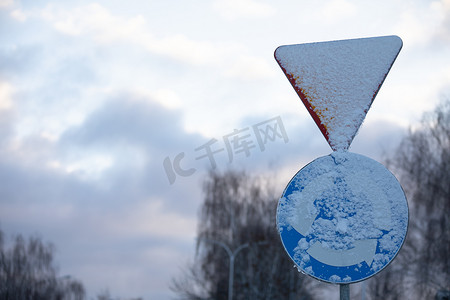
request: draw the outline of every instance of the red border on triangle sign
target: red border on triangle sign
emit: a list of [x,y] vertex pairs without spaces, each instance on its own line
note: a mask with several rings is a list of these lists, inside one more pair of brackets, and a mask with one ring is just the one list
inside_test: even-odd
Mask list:
[[333,151],[347,150],[353,140],[378,92],[402,47],[402,40],[397,36],[386,36],[380,37],[366,38],[280,46],[276,49],[274,54],[275,58],[329,144]]

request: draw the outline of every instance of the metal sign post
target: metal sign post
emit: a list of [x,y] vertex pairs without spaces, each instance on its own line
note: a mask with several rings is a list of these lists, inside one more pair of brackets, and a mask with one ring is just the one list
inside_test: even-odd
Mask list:
[[330,155],[319,157],[298,171],[285,188],[277,207],[277,225],[284,248],[300,271],[316,279],[340,285],[340,300],[350,298],[350,284],[364,280],[378,273],[394,259],[404,242],[408,224],[408,210],[406,198],[402,188],[395,177],[381,164],[367,157],[349,152],[349,147],[402,46],[401,38],[394,36],[295,45],[279,46],[275,52],[275,58],[316,123],[333,151]]
[[350,285],[348,284],[340,284],[340,300],[349,300],[350,298]]

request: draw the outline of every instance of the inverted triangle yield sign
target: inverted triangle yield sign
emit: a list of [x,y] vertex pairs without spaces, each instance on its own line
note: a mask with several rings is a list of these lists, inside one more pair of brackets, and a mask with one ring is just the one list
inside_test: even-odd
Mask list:
[[333,150],[347,150],[364,119],[375,97],[397,56],[402,46],[402,40],[396,36],[381,37],[345,40],[326,42],[280,46],[275,50],[275,58],[284,72]]

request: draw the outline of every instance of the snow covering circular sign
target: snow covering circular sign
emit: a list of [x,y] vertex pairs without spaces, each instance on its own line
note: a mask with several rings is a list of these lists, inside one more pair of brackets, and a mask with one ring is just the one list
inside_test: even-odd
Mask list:
[[277,212],[277,225],[284,246],[287,252],[301,271],[317,279],[333,283],[354,283],[375,275],[392,261],[402,246],[406,235],[408,223],[408,206],[403,190],[395,177],[381,164],[367,157],[345,151],[339,151],[317,159],[310,163],[299,171],[288,184],[279,202]]

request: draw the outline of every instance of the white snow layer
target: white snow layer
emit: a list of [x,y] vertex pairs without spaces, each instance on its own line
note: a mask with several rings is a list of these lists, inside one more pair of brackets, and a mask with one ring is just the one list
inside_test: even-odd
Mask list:
[[300,96],[306,99],[309,104],[308,110],[317,116],[320,120],[319,127],[333,150],[344,150],[348,149],[376,95],[400,50],[402,46],[402,40],[396,36],[379,37],[282,46],[278,47],[274,56]]
[[[306,166],[296,174],[288,186],[294,187],[289,194],[284,193],[279,203],[277,215],[278,227],[281,233],[285,230],[295,230],[304,236],[298,242],[293,259],[301,269],[311,275],[315,275],[310,265],[310,255],[316,254],[324,256],[325,261],[320,257],[313,257],[326,264],[333,264],[337,266],[357,264],[365,260],[372,272],[376,273],[389,263],[395,256],[403,243],[406,234],[408,221],[408,211],[406,199],[403,190],[394,176],[381,164],[364,156],[344,151],[338,151],[326,156],[318,158]],[[332,278],[320,278],[334,282],[339,282],[337,275]],[[342,280],[349,281],[348,276]]]

